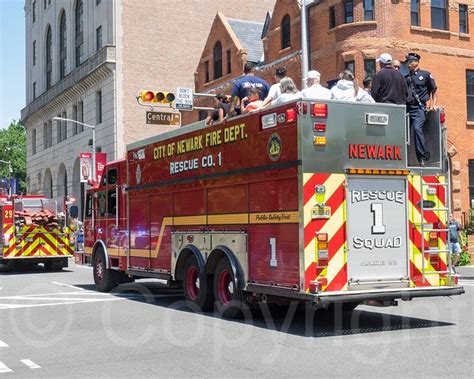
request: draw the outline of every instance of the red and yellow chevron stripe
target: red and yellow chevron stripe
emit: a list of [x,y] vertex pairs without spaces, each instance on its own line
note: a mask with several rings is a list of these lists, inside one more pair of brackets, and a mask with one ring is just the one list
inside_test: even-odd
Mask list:
[[[429,248],[429,232],[425,231],[422,236],[422,225],[426,228],[441,229],[445,229],[448,216],[447,211],[441,210],[437,210],[433,211],[425,209],[423,213],[423,220],[419,205],[421,201],[426,200],[434,202],[434,208],[446,208],[446,187],[437,185],[431,187],[437,191],[432,196],[426,191],[422,195],[422,180],[424,189],[428,188],[430,184],[434,184],[445,183],[445,176],[424,176],[411,174],[408,178],[409,218],[409,224],[410,270],[411,286],[436,286],[445,285],[447,280],[447,275],[437,273],[437,271],[447,271],[448,254],[445,252],[431,254],[428,252]],[[439,232],[437,249],[442,251],[447,249],[447,232]],[[422,254],[422,242],[426,253]]]
[[73,249],[69,242],[68,232],[64,233],[58,228],[53,228],[33,226],[24,226],[19,230],[15,232],[15,226],[11,224],[4,224],[4,231],[5,241],[8,241],[7,246],[4,247],[3,255],[3,259],[51,256],[68,256],[73,254]]
[[[347,289],[347,248],[345,227],[346,219],[345,194],[345,175],[324,173],[312,174],[303,174],[304,235],[305,292],[309,292],[311,283],[319,282],[322,291],[337,291]],[[316,233],[328,233],[328,265],[318,266],[318,257]],[[312,219],[312,210],[317,204],[323,202],[331,208],[331,217],[327,219]],[[323,185],[325,189],[324,195],[314,193],[317,185]]]

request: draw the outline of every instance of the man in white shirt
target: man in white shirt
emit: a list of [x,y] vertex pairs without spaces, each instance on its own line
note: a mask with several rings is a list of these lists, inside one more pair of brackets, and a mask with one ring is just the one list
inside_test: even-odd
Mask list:
[[280,84],[280,80],[285,77],[287,72],[285,67],[280,67],[276,69],[274,77],[276,82],[276,83],[271,86],[268,93],[267,97],[265,98],[263,103],[260,107],[264,107],[271,103],[271,102],[276,100],[281,94]]
[[325,99],[331,99],[331,94],[330,90],[320,85],[320,74],[317,70],[312,70],[308,72],[306,80],[307,88],[301,91],[304,98]]

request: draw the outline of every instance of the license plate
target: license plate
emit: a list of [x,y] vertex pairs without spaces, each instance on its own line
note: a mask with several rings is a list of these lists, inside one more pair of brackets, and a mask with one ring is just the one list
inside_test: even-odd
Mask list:
[[312,219],[325,219],[330,218],[331,214],[331,207],[329,206],[317,206],[312,209]]

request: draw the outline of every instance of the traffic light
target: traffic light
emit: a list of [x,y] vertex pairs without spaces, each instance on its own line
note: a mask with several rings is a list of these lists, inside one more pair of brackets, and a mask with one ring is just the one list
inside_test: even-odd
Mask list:
[[141,101],[141,102],[146,103],[172,103],[175,99],[175,94],[171,92],[152,91],[148,90],[142,90],[139,97]]

